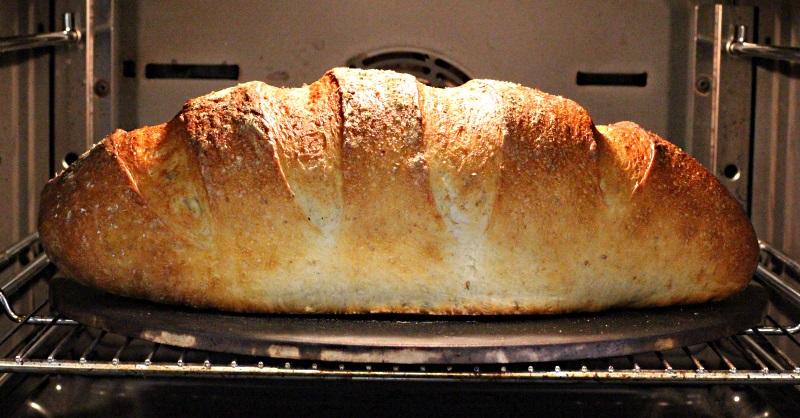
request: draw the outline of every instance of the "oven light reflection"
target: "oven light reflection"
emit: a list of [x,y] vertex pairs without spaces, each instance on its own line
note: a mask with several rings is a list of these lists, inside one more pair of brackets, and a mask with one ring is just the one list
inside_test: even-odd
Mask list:
[[62,386],[59,384],[58,383],[55,387],[55,388],[57,391],[61,391],[62,390]]
[[30,408],[40,413],[41,415],[46,416],[50,416],[50,414],[39,404],[37,402],[31,401],[29,404]]
[[736,395],[733,398],[734,402],[739,402],[740,400],[740,396]]

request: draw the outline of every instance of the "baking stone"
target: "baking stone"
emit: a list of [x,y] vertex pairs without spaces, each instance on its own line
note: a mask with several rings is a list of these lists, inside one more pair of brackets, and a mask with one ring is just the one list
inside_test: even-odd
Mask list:
[[239,314],[167,305],[113,295],[81,285],[71,280],[57,277],[50,281],[50,294],[53,307],[61,314],[84,324],[118,334],[184,348],[255,356],[322,361],[373,363],[429,364],[467,364],[543,362],[620,356],[651,351],[658,351],[701,343],[729,336],[759,324],[764,316],[768,300],[767,292],[754,282],[742,292],[724,301],[697,305],[647,309],[624,309],[601,312],[564,315],[484,316],[364,315],[261,315]]

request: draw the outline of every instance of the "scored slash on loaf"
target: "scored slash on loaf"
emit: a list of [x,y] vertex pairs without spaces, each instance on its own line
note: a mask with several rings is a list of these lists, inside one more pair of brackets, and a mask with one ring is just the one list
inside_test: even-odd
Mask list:
[[46,252],[67,276],[110,292],[163,302],[246,312],[493,314],[554,313],[703,302],[724,298],[742,289],[749,281],[757,261],[758,248],[753,229],[740,207],[710,172],[676,146],[630,122],[595,127],[587,111],[570,100],[507,82],[475,80],[456,88],[438,89],[421,85],[412,76],[388,71],[336,68],[308,87],[288,89],[250,82],[188,101],[181,112],[166,124],[112,133],[44,187],[38,227]]

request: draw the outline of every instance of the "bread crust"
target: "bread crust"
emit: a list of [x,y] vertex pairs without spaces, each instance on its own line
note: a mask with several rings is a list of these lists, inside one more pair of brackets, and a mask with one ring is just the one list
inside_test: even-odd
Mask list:
[[575,102],[511,83],[477,79],[457,88],[437,89],[421,85],[411,76],[385,71],[336,68],[309,86],[288,90],[253,81],[188,101],[181,112],[169,123],[112,133],[44,187],[38,228],[46,252],[66,275],[109,292],[163,302],[244,312],[323,313],[540,314],[706,302],[727,297],[746,287],[757,264],[758,249],[753,228],[740,207],[713,175],[676,146],[630,122],[595,127],[588,113]]

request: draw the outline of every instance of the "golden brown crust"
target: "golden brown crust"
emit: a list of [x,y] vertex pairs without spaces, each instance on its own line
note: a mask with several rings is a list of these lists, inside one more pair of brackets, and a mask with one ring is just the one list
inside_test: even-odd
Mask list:
[[630,122],[595,127],[588,113],[574,102],[514,84],[478,79],[454,89],[434,89],[420,85],[413,77],[392,72],[334,69],[310,86],[285,90],[254,81],[194,99],[169,123],[110,135],[44,188],[40,213],[40,234],[47,253],[67,275],[112,292],[167,302],[248,312],[376,312],[462,314],[549,313],[598,310],[618,306],[654,306],[722,299],[744,288],[755,267],[758,250],[753,229],[737,203],[710,173],[674,145]]

